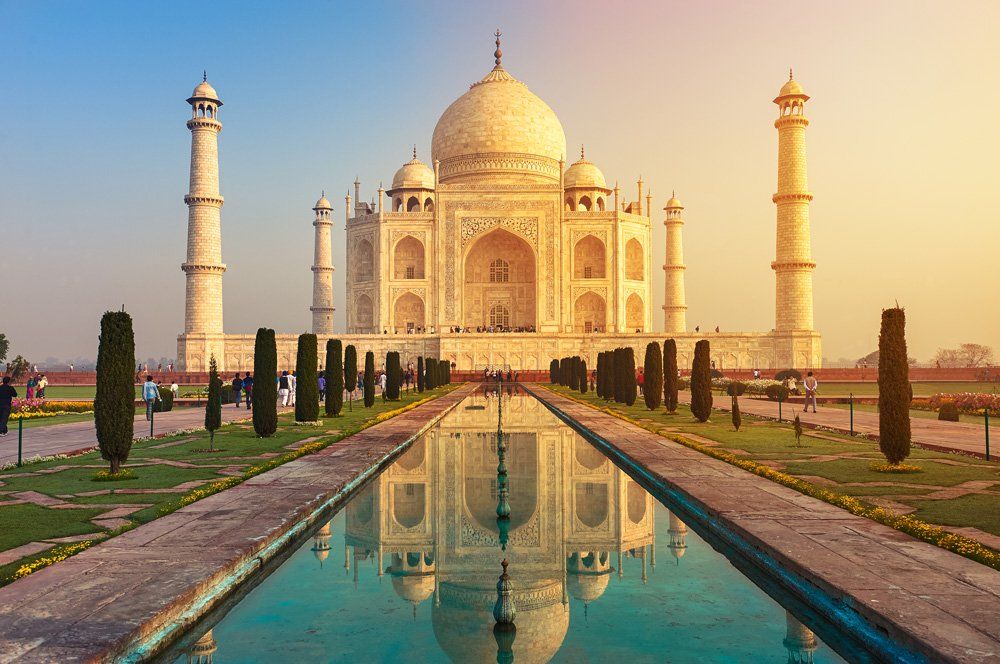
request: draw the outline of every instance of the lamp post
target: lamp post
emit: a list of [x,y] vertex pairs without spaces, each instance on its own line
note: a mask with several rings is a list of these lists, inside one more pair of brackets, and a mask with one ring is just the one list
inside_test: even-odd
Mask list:
[[850,393],[849,403],[850,405],[850,435],[853,436],[855,435],[854,430],[854,400],[853,393]]

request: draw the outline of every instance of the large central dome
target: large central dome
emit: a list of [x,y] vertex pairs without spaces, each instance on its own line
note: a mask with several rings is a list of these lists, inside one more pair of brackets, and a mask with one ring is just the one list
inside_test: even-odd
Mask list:
[[445,182],[494,180],[506,182],[559,182],[559,161],[564,158],[566,149],[565,135],[559,119],[548,105],[512,76],[498,63],[491,72],[445,110],[434,129],[432,144],[432,159],[440,161],[440,181]]

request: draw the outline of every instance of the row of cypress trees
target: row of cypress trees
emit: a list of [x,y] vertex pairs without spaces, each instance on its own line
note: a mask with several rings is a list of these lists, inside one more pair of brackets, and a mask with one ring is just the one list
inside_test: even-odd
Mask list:
[[[643,398],[647,409],[654,410],[664,404],[668,412],[675,412],[678,404],[678,379],[677,348],[675,339],[667,339],[661,348],[659,342],[650,342],[646,348],[643,367],[644,377]],[[635,402],[637,392],[634,351],[629,347],[598,353],[596,394],[601,398],[631,405]],[[705,421],[710,413],[712,400],[709,349],[709,341],[701,340],[696,345],[695,359],[692,371],[692,410],[701,421]]]
[[621,347],[610,351],[606,351],[598,353],[596,390],[599,397],[632,406],[636,401],[638,390],[634,352],[631,347]]
[[563,357],[559,360],[553,359],[550,363],[550,379],[553,384],[558,384],[580,392],[586,394],[588,390],[588,372],[586,361],[579,356]]

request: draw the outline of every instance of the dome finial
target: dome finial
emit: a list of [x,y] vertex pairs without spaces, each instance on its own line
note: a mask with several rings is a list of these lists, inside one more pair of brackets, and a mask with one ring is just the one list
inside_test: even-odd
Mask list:
[[417,159],[417,148],[416,144],[414,144],[412,153],[413,159]]
[[581,160],[584,160],[585,158],[584,146],[585,145],[581,144],[581,148],[580,155]]
[[496,41],[495,39],[496,49],[494,53],[495,61],[495,66],[501,66],[502,55],[503,55],[502,51],[500,48],[500,38],[502,34],[499,28],[497,28],[495,32]]
[[207,82],[207,70],[203,70],[203,82]]
[[789,79],[790,81],[793,80],[793,70],[790,66],[789,73]]

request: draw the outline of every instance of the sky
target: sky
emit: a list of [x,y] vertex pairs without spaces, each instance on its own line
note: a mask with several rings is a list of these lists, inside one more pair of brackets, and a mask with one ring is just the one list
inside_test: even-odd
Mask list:
[[[314,203],[324,188],[342,220],[345,195],[357,174],[366,200],[416,150],[428,161],[432,128],[445,108],[492,67],[493,29],[503,30],[504,66],[552,107],[563,123],[572,155],[580,143],[609,180],[633,195],[640,174],[654,195],[653,240],[654,323],[662,328],[663,205],[673,189],[685,205],[684,241],[689,327],[761,332],[773,328],[776,152],[775,97],[791,66],[810,99],[806,106],[815,278],[815,321],[827,360],[862,357],[876,347],[881,309],[898,303],[907,309],[909,354],[927,361],[938,348],[978,341],[1000,349],[1000,266],[1000,39],[1000,2],[784,2],[256,2],[164,3],[0,0],[0,62],[5,62],[0,100],[0,329],[12,342],[11,352],[33,359],[95,357],[100,314],[124,305],[135,319],[137,357],[174,357],[183,316],[189,142],[187,98],[204,70],[224,101],[220,140],[226,332],[249,332],[266,325],[282,332],[309,331]],[[344,329],[344,229],[334,225],[336,329]]]

